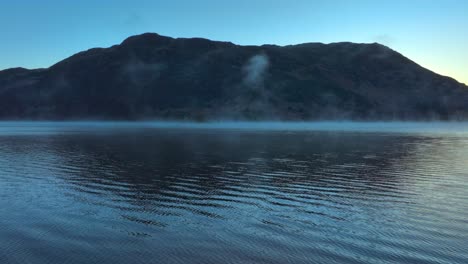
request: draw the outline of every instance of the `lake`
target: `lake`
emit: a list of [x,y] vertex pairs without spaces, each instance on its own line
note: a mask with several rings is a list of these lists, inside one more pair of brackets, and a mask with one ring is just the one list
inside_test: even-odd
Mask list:
[[321,263],[468,263],[468,131],[468,124],[464,123],[250,123],[190,123],[36,122],[1,122],[0,130],[0,263]]

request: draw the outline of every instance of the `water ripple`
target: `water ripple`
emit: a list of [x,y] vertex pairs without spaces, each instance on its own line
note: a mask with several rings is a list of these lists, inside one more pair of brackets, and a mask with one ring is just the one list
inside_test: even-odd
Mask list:
[[50,133],[42,126],[40,133],[14,135],[3,128],[0,138],[0,261],[4,263],[138,263],[163,258],[165,263],[319,263],[330,262],[353,263],[468,263],[468,209],[468,166],[465,159],[468,155],[468,138],[462,135],[361,133],[233,131],[216,132],[201,130],[192,131],[164,129],[127,130],[117,131],[100,127],[98,133],[76,128],[63,134],[57,129]]

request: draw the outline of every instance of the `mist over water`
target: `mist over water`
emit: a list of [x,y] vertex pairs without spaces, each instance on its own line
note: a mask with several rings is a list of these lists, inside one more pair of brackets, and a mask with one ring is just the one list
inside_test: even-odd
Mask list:
[[242,122],[187,123],[183,122],[1,122],[0,130],[0,263],[153,263],[278,263],[468,263],[466,239],[468,235],[468,166],[466,159],[468,152],[468,123],[375,123],[325,122],[316,123]]
[[436,133],[463,134],[468,133],[468,122],[369,122],[335,121],[299,122],[263,121],[212,121],[208,122],[160,121],[125,122],[119,121],[115,122],[109,121],[78,121],[58,122],[54,121],[46,122],[12,121],[14,122],[0,122],[0,134],[4,133],[8,134],[15,133],[39,133],[43,131],[46,133],[51,133],[55,132],[60,133],[84,131],[95,132],[101,129],[108,132],[113,129],[124,130],[147,129],[200,129],[205,130],[209,129],[216,130],[286,131],[294,132],[296,131],[365,132],[400,133],[414,133],[431,134]]

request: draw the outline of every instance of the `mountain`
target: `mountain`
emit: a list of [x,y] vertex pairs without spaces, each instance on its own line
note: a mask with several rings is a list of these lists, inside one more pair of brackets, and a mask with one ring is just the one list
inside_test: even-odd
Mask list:
[[450,78],[433,73],[387,47],[379,44],[334,43],[330,44],[313,43],[285,46],[266,45],[260,46],[244,46],[198,38],[171,38],[152,33],[129,37],[120,44],[107,48],[97,48],[78,53],[46,69],[29,70],[17,68],[0,71],[0,119],[48,119],[52,120],[101,119],[133,120],[144,119],[219,120],[307,120],[328,119],[389,120],[468,119],[468,87]]

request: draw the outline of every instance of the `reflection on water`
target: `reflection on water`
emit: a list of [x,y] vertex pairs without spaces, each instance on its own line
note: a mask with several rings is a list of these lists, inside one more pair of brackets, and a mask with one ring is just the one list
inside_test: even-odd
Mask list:
[[39,134],[32,125],[22,124],[22,130],[2,127],[0,133],[0,263],[321,263],[328,262],[357,263],[468,263],[468,162],[468,136],[458,133],[433,134],[415,133],[380,133],[243,130],[189,130],[162,128],[125,129],[112,127],[50,128],[41,127]]

